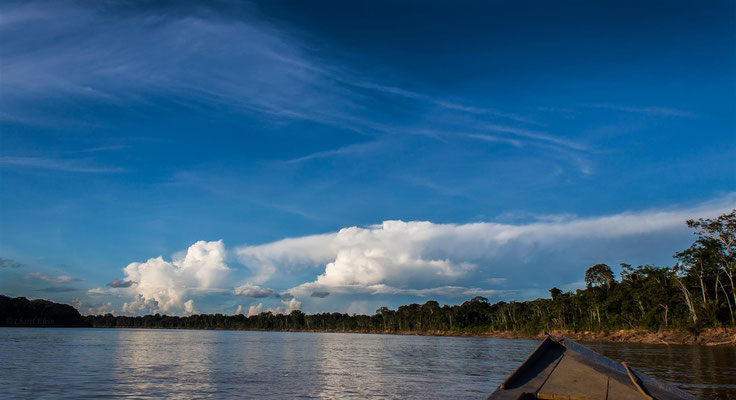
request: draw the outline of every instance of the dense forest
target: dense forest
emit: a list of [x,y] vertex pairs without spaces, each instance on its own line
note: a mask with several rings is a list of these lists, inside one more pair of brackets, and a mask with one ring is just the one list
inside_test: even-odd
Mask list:
[[89,321],[80,315],[78,311],[73,307],[69,305],[56,303],[45,300],[29,300],[23,297],[11,298],[6,296],[0,295],[0,326],[12,326],[29,327],[33,326],[58,327],[70,327],[89,326]]
[[307,315],[300,311],[294,311],[287,315],[264,313],[248,317],[241,315],[196,315],[185,317],[154,315],[139,317],[104,315],[86,317],[87,325],[98,327],[276,330],[307,330],[369,332],[424,332],[477,333],[493,331],[515,331],[534,334],[547,330],[604,331],[623,329],[679,329],[696,331],[703,328],[736,326],[736,292],[734,284],[736,272],[736,210],[717,218],[686,221],[696,234],[696,239],[690,247],[675,254],[676,264],[667,267],[621,265],[621,276],[617,280],[611,268],[604,264],[592,265],[585,273],[586,288],[572,292],[564,292],[557,288],[550,289],[550,297],[527,301],[490,303],[486,298],[476,297],[459,305],[440,305],[435,301],[401,306],[395,311],[382,306],[374,315],[350,315],[342,313],[326,313]]

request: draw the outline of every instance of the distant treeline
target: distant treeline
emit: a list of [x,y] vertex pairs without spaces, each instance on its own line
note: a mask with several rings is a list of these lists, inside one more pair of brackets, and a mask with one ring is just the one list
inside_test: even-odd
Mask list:
[[715,219],[688,220],[687,225],[695,230],[697,238],[689,248],[674,255],[678,262],[672,267],[657,267],[649,265],[634,266],[623,264],[620,278],[616,280],[610,267],[604,264],[593,265],[585,273],[586,288],[572,292],[564,292],[557,288],[550,289],[551,298],[520,302],[499,302],[491,305],[485,297],[476,297],[457,306],[439,305],[437,301],[401,306],[395,311],[382,306],[374,315],[350,315],[342,313],[326,313],[307,315],[298,310],[287,315],[264,313],[248,317],[241,315],[196,315],[185,317],[150,315],[139,317],[104,315],[86,317],[87,324],[96,327],[272,330],[303,330],[365,332],[422,332],[479,333],[491,331],[516,331],[533,334],[546,330],[601,331],[624,329],[682,329],[695,330],[714,327],[735,326],[736,293],[734,283],[736,276],[736,210]]
[[29,300],[23,297],[11,298],[6,296],[0,295],[0,326],[9,326],[30,327],[34,326],[47,327],[72,327],[89,326],[90,324],[86,318],[81,316],[75,308],[69,305],[56,303],[46,300]]

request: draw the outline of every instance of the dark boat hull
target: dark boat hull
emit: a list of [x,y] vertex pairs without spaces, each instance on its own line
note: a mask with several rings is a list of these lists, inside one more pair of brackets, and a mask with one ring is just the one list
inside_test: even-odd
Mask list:
[[540,345],[504,382],[500,387],[489,396],[487,400],[548,399],[565,399],[606,400],[610,399],[633,400],[651,399],[674,400],[694,399],[694,397],[678,389],[649,377],[630,368],[598,354],[568,339],[548,336]]

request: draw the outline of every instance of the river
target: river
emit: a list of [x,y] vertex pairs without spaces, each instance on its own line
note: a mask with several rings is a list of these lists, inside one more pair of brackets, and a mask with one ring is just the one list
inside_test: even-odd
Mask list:
[[[537,340],[324,333],[230,331],[40,328],[0,328],[0,397],[30,399],[135,398],[168,397],[182,399],[207,398],[310,398],[485,399],[538,345]],[[645,373],[671,383],[704,399],[736,398],[736,347],[674,346],[586,343],[589,348],[617,360],[623,360]]]

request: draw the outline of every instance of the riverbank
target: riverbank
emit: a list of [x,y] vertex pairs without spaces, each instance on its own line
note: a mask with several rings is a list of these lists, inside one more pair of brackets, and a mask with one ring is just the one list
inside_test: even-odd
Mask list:
[[[736,328],[710,328],[694,333],[688,331],[672,330],[653,332],[638,329],[622,330],[607,332],[579,332],[563,330],[553,330],[548,333],[560,336],[564,336],[577,341],[621,343],[635,343],[669,345],[693,345],[716,346],[736,346]],[[425,332],[381,332],[389,334],[446,336],[475,337],[487,337],[517,339],[543,339],[546,335],[542,332],[535,334],[526,334],[521,332],[511,331],[470,332],[434,331]]]
[[[629,330],[621,330],[610,332],[578,332],[563,330],[553,330],[549,332],[554,335],[567,337],[576,341],[587,342],[632,343],[667,345],[692,345],[715,346],[736,346],[736,328],[711,328],[695,333],[685,331],[671,330],[656,332],[635,329]],[[388,331],[379,332],[373,331],[309,330],[285,330],[292,332],[350,333],[433,336],[470,337],[485,337],[515,339],[544,339],[546,335],[542,332],[535,334],[527,334],[522,332],[510,331],[472,332],[440,331],[406,331],[402,332]]]
[[[549,332],[554,335],[567,337],[576,341],[585,342],[634,343],[664,345],[690,345],[713,346],[736,346],[736,328],[710,328],[694,333],[687,331],[671,330],[652,332],[640,329],[622,330],[607,332],[579,332],[564,330],[553,330]],[[511,339],[536,339],[541,340],[546,337],[545,333],[531,334],[514,331],[461,332],[453,331],[371,331],[349,330],[310,330],[296,329],[274,330],[242,329],[210,329],[214,330],[232,330],[286,332],[339,333],[373,334],[428,336],[469,337],[481,337]],[[182,329],[201,330],[194,328],[174,328],[130,327],[119,326],[118,328],[143,329]]]
[[656,332],[652,332],[645,330],[622,330],[610,332],[563,332],[553,331],[552,333],[569,337],[574,340],[583,341],[591,341],[621,343],[637,343],[671,345],[694,345],[717,346],[736,346],[736,328],[710,328],[694,333],[686,331],[669,330]]

